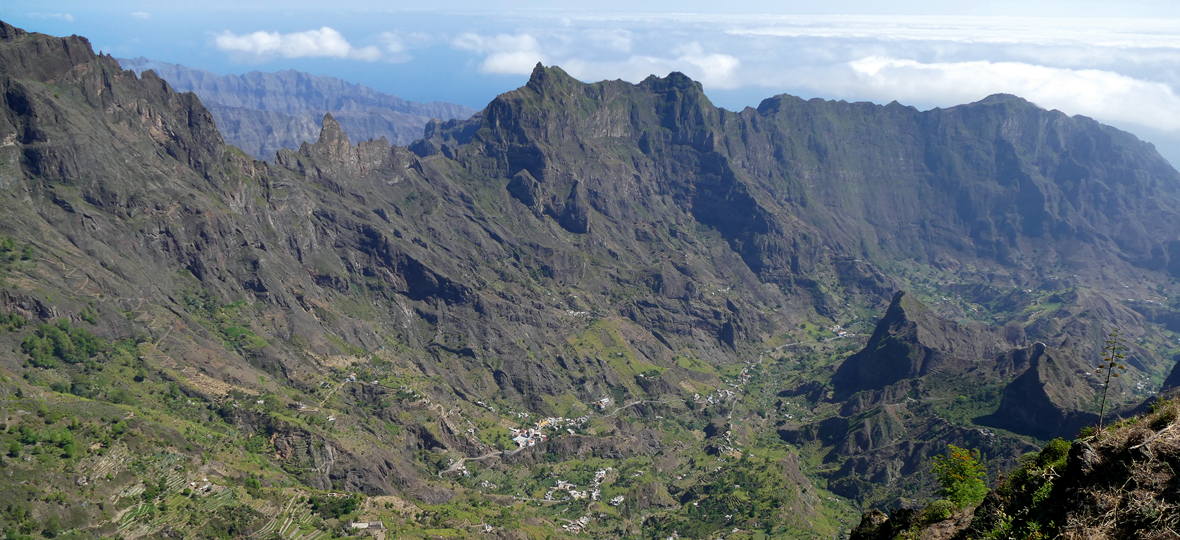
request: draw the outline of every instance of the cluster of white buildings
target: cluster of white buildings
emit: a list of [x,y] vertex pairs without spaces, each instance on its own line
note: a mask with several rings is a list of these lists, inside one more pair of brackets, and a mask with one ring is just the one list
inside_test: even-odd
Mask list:
[[694,394],[693,399],[694,402],[704,402],[710,405],[718,404],[733,398],[736,394],[732,391],[728,389],[719,389],[716,393],[710,394],[703,398],[698,394]]
[[[535,446],[538,442],[542,442],[546,441],[548,437],[542,430],[545,428],[558,429],[564,426],[571,426],[584,425],[589,419],[588,415],[579,418],[549,417],[540,420],[531,428],[512,428],[510,431],[514,441],[522,448]],[[517,413],[519,418],[527,418],[529,413]],[[572,429],[566,428],[571,433],[573,433]]]
[[731,430],[727,430],[724,435],[724,443],[718,443],[716,446],[721,454],[731,455],[737,453],[739,456],[741,451],[735,448],[732,438]]
[[539,428],[523,428],[512,430],[513,440],[522,448],[535,446],[536,443],[546,441],[548,437]]
[[829,328],[829,330],[837,335],[837,337],[842,338],[854,335],[843,329],[842,326],[837,324]]
[[385,528],[383,522],[379,521],[374,521],[372,522],[350,522],[349,527],[352,529],[374,529],[381,530]]
[[[612,471],[613,467],[608,467],[596,471],[592,488],[580,491],[576,489],[576,485],[564,480],[557,480],[555,487],[550,489],[545,496],[545,500],[552,500],[556,491],[563,490],[568,491],[569,497],[575,500],[579,500],[589,498],[593,501],[598,501],[601,495],[600,486],[608,472]],[[623,497],[616,497],[621,502]]]
[[[462,476],[467,477],[471,476],[470,470],[467,468],[465,463],[458,465],[458,467],[454,469],[454,472],[459,472]],[[452,459],[451,464],[453,465],[454,461]]]
[[[575,483],[573,484],[564,480],[557,480],[556,486],[548,491],[545,496],[545,500],[554,500],[553,496],[556,491],[563,490],[568,491],[569,497],[575,500],[580,500],[591,496],[590,490],[577,491]],[[596,489],[592,491],[599,491]]]
[[562,525],[562,528],[568,532],[576,533],[581,531],[588,524],[590,520],[590,516],[582,516],[577,520],[569,524]]

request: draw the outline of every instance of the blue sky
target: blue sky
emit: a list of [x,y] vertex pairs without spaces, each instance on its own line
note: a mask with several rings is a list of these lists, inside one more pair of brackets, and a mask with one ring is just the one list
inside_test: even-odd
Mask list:
[[895,100],[924,109],[975,101],[997,91],[1021,95],[1042,106],[1093,117],[1152,140],[1173,163],[1180,163],[1180,3],[1168,0],[1093,1],[1003,0],[772,2],[634,1],[606,0],[570,2],[533,0],[401,2],[367,0],[205,1],[186,3],[155,0],[5,0],[0,6],[0,18],[21,28],[57,35],[79,34],[89,37],[95,48],[119,57],[143,57],[228,73],[293,69],[338,77],[417,101],[445,100],[481,109],[494,95],[523,85],[533,64],[559,65],[582,80],[621,79],[636,82],[649,75],[681,71],[702,82],[715,104],[736,110],[778,93],[883,103]]

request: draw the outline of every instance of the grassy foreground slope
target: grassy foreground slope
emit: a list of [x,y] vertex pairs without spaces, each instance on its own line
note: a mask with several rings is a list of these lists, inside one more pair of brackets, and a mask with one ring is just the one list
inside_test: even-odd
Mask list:
[[1180,496],[1177,492],[1176,464],[1180,461],[1180,402],[1163,400],[1152,403],[1151,410],[1097,431],[1091,428],[1074,441],[1056,439],[1039,451],[1022,456],[1021,465],[1003,476],[981,504],[952,512],[935,505],[926,508],[897,510],[890,517],[879,511],[868,512],[852,534],[852,540],[876,540],[922,538],[959,539],[1090,538],[1094,539],[1137,538],[1153,539],[1174,537],[1180,526]]

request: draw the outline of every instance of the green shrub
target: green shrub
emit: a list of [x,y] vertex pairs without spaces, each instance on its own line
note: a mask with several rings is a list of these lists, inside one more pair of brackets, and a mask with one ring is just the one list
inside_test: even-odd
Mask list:
[[42,530],[42,535],[48,538],[55,538],[61,531],[60,519],[55,514],[49,516],[46,520]]
[[25,445],[36,445],[40,440],[39,434],[28,426],[23,425],[18,428],[18,441]]
[[268,442],[265,436],[255,434],[249,437],[243,442],[243,448],[248,452],[255,454],[259,454],[264,452]]
[[942,521],[950,518],[957,509],[955,503],[948,500],[937,500],[928,505],[923,512],[923,520],[927,522],[933,522]]
[[954,445],[949,445],[947,454],[935,457],[933,469],[942,488],[939,493],[959,508],[979,503],[986,496],[988,489],[985,482],[986,470],[980,462],[980,456],[978,450],[972,452]]
[[13,331],[21,329],[27,324],[27,320],[23,317],[17,314],[0,314],[0,330],[9,331]]
[[361,501],[359,495],[354,495],[347,497],[324,497],[314,496],[310,498],[309,502],[312,511],[324,519],[340,518],[352,513],[358,508]]
[[1052,467],[1056,468],[1064,465],[1068,457],[1069,452],[1072,447],[1072,443],[1061,438],[1057,438],[1052,441],[1038,454],[1035,462],[1036,466],[1043,469]]

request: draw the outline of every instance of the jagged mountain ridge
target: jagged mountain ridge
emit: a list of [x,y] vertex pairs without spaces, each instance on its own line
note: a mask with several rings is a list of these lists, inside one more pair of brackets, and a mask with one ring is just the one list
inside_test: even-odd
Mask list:
[[330,77],[315,76],[292,70],[269,73],[255,71],[244,74],[219,76],[209,71],[139,57],[134,59],[118,59],[121,66],[140,74],[149,68],[179,91],[196,93],[213,115],[225,139],[258,159],[271,160],[280,148],[294,149],[304,142],[314,142],[321,128],[320,121],[324,113],[332,112],[345,127],[354,143],[384,137],[393,144],[406,145],[422,136],[424,126],[432,119],[464,119],[476,112],[464,106],[443,102],[419,103]]
[[[696,84],[677,74],[633,86],[615,81],[584,85],[556,69],[538,68],[527,87],[497,98],[482,117],[434,131],[414,149],[425,156],[473,140],[470,152],[496,153],[496,174],[509,178],[524,169],[535,179],[553,175],[552,202],[561,204],[578,172],[585,187],[602,195],[632,186],[618,181],[624,174],[594,176],[570,169],[569,160],[592,155],[591,150],[563,152],[575,143],[603,152],[615,145],[640,148],[654,162],[671,161],[688,152],[703,170],[694,185],[676,192],[676,203],[703,223],[716,224],[746,263],[766,281],[792,277],[813,269],[823,250],[837,257],[864,257],[880,265],[910,255],[956,271],[977,260],[1005,270],[1016,281],[1032,279],[1055,264],[1091,267],[1089,256],[1129,269],[1124,263],[1158,271],[1169,266],[1168,229],[1176,219],[1170,203],[1177,197],[1177,173],[1147,144],[1085,118],[1044,111],[1017,97],[997,95],[972,105],[924,112],[894,104],[885,107],[778,96],[737,114],[712,107]],[[634,215],[607,197],[590,197],[591,207],[605,215]],[[626,171],[641,178],[671,175],[653,167]],[[558,107],[586,111],[569,117],[553,114]],[[621,103],[637,100],[646,106],[628,112]],[[743,205],[734,215],[720,214],[731,206]],[[1013,250],[1023,253],[1026,260],[1011,258]],[[1109,196],[1120,196],[1118,204],[1105,201]],[[1032,250],[1046,252],[1033,260]]]
[[[526,87],[500,97],[474,120],[433,123],[412,152],[377,140],[351,145],[339,122],[327,115],[317,142],[279,153],[273,166],[225,147],[208,112],[192,94],[175,94],[162,79],[125,72],[109,57],[95,56],[84,39],[29,35],[3,25],[0,52],[4,91],[1,231],[38,252],[37,261],[11,269],[0,310],[40,321],[63,319],[85,326],[87,309],[97,311],[95,331],[114,339],[143,333],[165,354],[143,356],[154,377],[171,377],[196,396],[202,376],[245,390],[285,393],[305,402],[342,364],[361,371],[379,365],[415,382],[441,415],[410,417],[427,406],[397,404],[385,387],[348,387],[339,397],[340,417],[358,425],[357,440],[226,413],[242,433],[279,433],[273,448],[331,448],[306,458],[318,468],[303,484],[446,501],[456,492],[415,468],[423,452],[475,457],[488,449],[446,416],[483,414],[482,402],[545,414],[583,414],[603,395],[634,405],[636,424],[620,420],[599,434],[554,438],[518,458],[525,464],[543,457],[670,455],[669,472],[696,447],[657,429],[656,415],[709,422],[701,433],[710,449],[749,443],[776,424],[751,413],[730,430],[710,427],[735,409],[688,406],[694,393],[708,394],[736,380],[719,370],[759,359],[765,349],[799,337],[802,322],[842,320],[884,304],[896,286],[918,281],[906,268],[955,270],[957,283],[1005,294],[1014,286],[1049,288],[1060,273],[1091,288],[1060,292],[1082,299],[1077,310],[1039,312],[1017,321],[1020,330],[1057,345],[1103,316],[1151,338],[1152,323],[1117,299],[1168,282],[1175,175],[1149,147],[1120,132],[1002,96],[946,111],[776,98],[737,114],[712,107],[697,84],[678,74],[642,82],[582,84],[555,68],[538,67]],[[897,429],[903,409],[883,407],[858,442],[897,447],[919,458],[972,429],[919,410],[930,429],[917,433]],[[695,491],[647,483],[645,505],[688,507]],[[834,469],[858,486],[872,469],[896,481],[902,469],[849,459]],[[211,297],[241,318],[226,328],[210,323],[198,299]],[[17,352],[0,355],[8,372],[46,376]],[[1159,377],[1168,366],[1145,353],[1136,370]],[[816,367],[813,378],[822,402],[832,374]],[[244,327],[259,339],[246,348],[226,331]],[[1012,203],[1032,190],[1048,205],[1039,209]],[[20,335],[4,334],[5,350],[19,350]],[[989,192],[960,206],[937,203]],[[899,217],[929,216],[922,228]],[[385,437],[385,423],[400,426],[397,437]],[[866,405],[895,405],[902,395]],[[1153,200],[1129,199],[1127,193],[1147,193]]]

